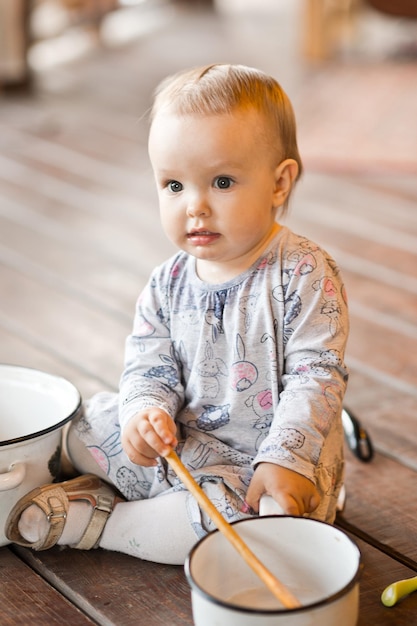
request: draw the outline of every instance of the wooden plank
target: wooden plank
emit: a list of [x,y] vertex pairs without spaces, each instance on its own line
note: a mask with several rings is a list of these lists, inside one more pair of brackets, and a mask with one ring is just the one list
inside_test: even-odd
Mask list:
[[87,626],[95,623],[64,598],[60,594],[6,547],[1,547],[0,552],[0,621],[3,626],[16,626],[26,624],[32,624],[38,626],[70,624],[72,626]]
[[[82,608],[89,616],[100,624],[119,626],[137,625],[139,615],[146,615],[146,623],[150,626],[156,626],[168,624],[186,626],[192,624],[190,597],[190,591],[181,566],[167,566],[143,561],[117,553],[111,553],[100,550],[84,552],[69,549],[62,551],[56,548],[46,552],[34,553],[18,547],[18,554],[32,567],[48,580],[76,605]],[[358,626],[373,624],[380,626],[399,626],[412,624],[417,606],[417,595],[411,596],[389,610],[380,603],[380,596],[384,588],[393,581],[414,576],[415,572],[377,549],[352,536],[361,551],[363,570],[360,583],[360,614]]]
[[[415,176],[408,176],[404,175],[398,176],[392,175],[389,177],[376,177],[368,176],[363,179],[361,177],[356,180],[359,189],[366,194],[368,190],[377,193],[382,201],[382,207],[380,202],[376,205],[368,207],[368,211],[376,217],[380,216],[382,208],[382,215],[391,213],[391,215],[398,215],[397,226],[405,226],[405,230],[411,228],[411,232],[417,233],[417,216],[414,209],[417,198],[417,191],[415,181]],[[396,211],[392,211],[393,202],[395,203]]]
[[86,399],[105,388],[103,382],[88,376],[81,366],[73,365],[51,353],[48,353],[45,349],[30,343],[20,336],[13,334],[10,330],[6,330],[0,326],[0,362],[3,363],[38,369],[57,376],[61,376],[65,378],[75,385],[81,394],[82,398]]
[[[6,204],[2,211],[7,211],[8,203],[15,202],[7,212],[13,217],[15,210],[25,211],[26,219],[30,219],[30,211],[24,209],[29,206],[39,214],[41,220],[59,221],[63,227],[73,232],[74,240],[80,245],[88,245],[107,252],[121,263],[128,264],[132,267],[138,267],[142,258],[153,266],[161,257],[159,251],[163,244],[155,246],[155,226],[158,222],[154,204],[146,204],[144,197],[139,207],[137,198],[128,198],[128,203],[120,194],[101,191],[86,190],[67,181],[56,179],[25,166],[10,165],[10,160],[0,156],[0,171],[6,179],[2,184]],[[164,238],[158,228],[158,238],[163,242]],[[14,172],[3,173],[7,167]],[[140,233],[144,237],[140,248]]]
[[415,493],[416,472],[387,457],[377,453],[372,462],[366,464],[359,461],[347,452],[346,475],[345,483],[347,492],[346,505],[340,520],[342,524],[344,519],[351,525],[355,527],[384,546],[387,552],[394,551],[404,556],[404,562],[412,566],[417,572],[417,501],[410,495]]
[[367,323],[352,316],[351,329],[348,346],[348,359],[350,354],[357,360],[364,363],[406,383],[411,388],[416,389],[417,375],[417,340],[392,330],[382,329],[376,324]]
[[352,324],[356,324],[356,319],[369,322],[380,329],[381,334],[386,329],[391,332],[395,332],[407,338],[415,339],[417,335],[416,316],[416,294],[401,288],[401,283],[394,286],[379,283],[366,276],[361,277],[344,269],[343,273],[348,292],[349,304]]
[[119,626],[137,626],[142,616],[148,626],[192,626],[190,592],[182,566],[163,565],[140,560],[123,554],[100,550],[86,551],[53,549],[45,552],[35,553],[22,548],[17,548],[20,556],[73,603],[100,624]]
[[385,456],[395,459],[401,464],[417,470],[417,431],[416,427],[417,399],[416,395],[407,394],[405,389],[397,388],[393,385],[395,381],[382,378],[381,374],[375,373],[375,379],[367,374],[366,364],[361,371],[352,370],[350,378],[345,403],[358,417],[368,432],[375,449]]
[[88,302],[81,303],[67,296],[3,266],[0,276],[0,290],[2,294],[2,305],[1,318],[5,319],[3,326],[7,323],[24,337],[28,337],[34,345],[44,346],[45,351],[59,355],[64,360],[72,364],[81,363],[84,370],[94,377],[99,372],[104,384],[114,385],[118,383],[123,361],[123,348],[126,335],[130,330],[128,325],[112,319],[91,307]]
[[336,229],[340,228],[348,233],[366,234],[371,241],[380,240],[381,229],[392,228],[394,232],[417,236],[417,217],[415,213],[415,204],[417,197],[415,177],[403,175],[399,176],[393,173],[389,176],[366,174],[359,176],[354,176],[344,173],[337,175],[326,172],[319,172],[308,168],[297,187],[290,213],[290,219],[303,220],[307,224],[317,222],[324,226],[331,226]]
[[[313,238],[319,237],[330,240],[336,246],[344,248],[349,252],[358,254],[363,257],[381,261],[381,265],[397,264],[402,259],[406,271],[412,273],[414,269],[406,259],[415,256],[416,241],[417,237],[412,227],[407,231],[404,225],[390,224],[387,217],[384,224],[378,221],[375,225],[371,216],[363,209],[362,213],[354,212],[348,214],[334,207],[327,196],[322,197],[321,201],[308,199],[302,202],[298,193],[298,209],[291,214],[294,219],[305,222],[307,228],[314,232]],[[392,249],[395,253],[396,257],[384,257],[382,252],[384,248]],[[378,195],[374,194],[373,203]],[[343,180],[341,184],[343,192]]]
[[38,232],[0,217],[0,261],[6,266],[10,267],[68,294],[81,301],[86,300],[111,316],[117,317],[130,324],[133,316],[135,301],[145,281],[140,272],[135,273],[132,268],[122,266],[100,251],[77,244],[75,236],[64,240],[44,232]]
[[368,544],[356,538],[352,537],[360,549],[362,556],[363,569],[360,584],[360,606],[358,626],[368,626],[372,625],[383,626],[410,626],[416,623],[417,605],[417,593],[406,598],[393,607],[387,608],[381,603],[380,598],[382,591],[390,584],[395,581],[415,576],[415,571],[406,567]]
[[97,128],[97,118],[89,120],[85,110],[80,112],[82,128],[78,119],[75,127],[73,119],[69,122],[64,111],[53,112],[44,107],[42,123],[29,123],[28,128],[19,128],[19,122],[15,122],[14,110],[8,112],[9,124],[0,123],[0,131],[3,141],[7,141],[10,148],[7,154],[17,161],[53,175],[70,179],[73,182],[85,183],[87,181],[98,190],[103,188],[112,191],[118,191],[123,199],[142,197],[146,173],[147,177],[146,189],[153,189],[153,177],[148,177],[150,165],[147,155],[147,146],[148,122],[132,116],[123,116],[124,130],[126,137],[122,136],[123,130],[119,121],[116,133],[109,133],[109,126],[114,126],[114,118],[107,117],[101,126]]

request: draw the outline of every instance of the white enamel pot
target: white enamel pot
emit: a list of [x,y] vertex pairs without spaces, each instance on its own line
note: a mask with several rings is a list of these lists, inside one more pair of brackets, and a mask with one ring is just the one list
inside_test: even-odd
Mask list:
[[77,389],[66,379],[33,369],[10,365],[0,365],[0,546],[10,543],[4,534],[4,526],[11,509],[18,500],[32,489],[55,479],[59,475],[62,432],[63,426],[77,414],[81,407],[81,396]]
[[193,617],[195,626],[301,626],[353,626],[357,625],[359,606],[359,581],[361,566],[361,556],[358,548],[345,533],[330,524],[306,518],[283,516],[266,516],[247,519],[233,523],[234,528],[253,551],[272,573],[288,587],[301,603],[301,607],[296,609],[286,609],[274,598],[225,537],[218,530],[208,534],[195,545],[188,556],[185,566],[186,575],[191,588]]

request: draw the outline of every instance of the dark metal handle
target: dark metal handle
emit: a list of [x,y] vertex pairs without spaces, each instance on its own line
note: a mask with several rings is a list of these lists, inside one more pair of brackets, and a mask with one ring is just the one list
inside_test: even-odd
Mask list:
[[[343,416],[345,436],[350,449],[358,459],[364,462],[370,462],[374,455],[374,452],[371,440],[367,431],[362,426],[360,422],[351,412],[346,409],[343,409]],[[349,424],[346,423],[348,420]]]

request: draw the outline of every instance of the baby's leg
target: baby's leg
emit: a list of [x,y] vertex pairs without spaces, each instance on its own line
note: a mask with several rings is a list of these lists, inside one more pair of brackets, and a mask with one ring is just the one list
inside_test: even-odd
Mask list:
[[[198,539],[193,529],[187,511],[186,501],[189,492],[183,491],[149,499],[119,503],[110,516],[104,529],[99,546],[109,550],[123,552],[147,560],[170,564],[182,564],[191,548]],[[94,473],[104,480],[108,481],[108,477],[99,467],[92,456],[74,432],[73,429],[69,429],[67,441],[68,454],[74,466],[82,473]],[[81,506],[89,507],[81,502]]]
[[146,560],[168,564],[183,564],[188,553],[196,542],[198,538],[193,529],[187,510],[187,500],[190,496],[189,492],[181,491],[145,500],[125,502],[118,504],[109,518],[100,541],[100,547],[110,550],[122,552]]
[[[149,499],[125,502],[118,502],[108,518],[98,545],[105,549],[122,552],[142,559],[169,564],[183,564],[186,556],[198,538],[193,528],[187,505],[188,492],[180,491]],[[75,545],[81,540],[92,514],[92,507],[88,502],[77,500],[70,503],[63,532],[58,542],[59,545]],[[80,474],[94,474],[108,482],[108,476],[101,470],[88,450],[70,428],[68,429],[67,450],[72,463]],[[19,530],[24,539],[33,543],[46,536],[49,529],[49,523],[44,513],[37,505],[33,504],[22,513],[18,525]]]
[[[105,549],[125,553],[146,560],[168,564],[183,564],[188,553],[198,538],[193,529],[187,510],[187,498],[191,496],[188,492],[180,491],[146,500],[123,502],[118,502],[108,518],[98,545]],[[57,544],[74,546],[81,540],[92,514],[92,507],[85,501],[75,501],[70,503],[63,532]],[[18,525],[21,536],[27,541],[34,543],[48,534],[49,523],[44,513],[37,505],[33,504],[22,513]]]
[[109,482],[109,478],[105,472],[100,467],[94,459],[94,458],[87,448],[77,435],[74,428],[70,427],[64,431],[63,449],[65,456],[67,456],[70,463],[76,470],[78,474],[87,474],[91,473],[108,482]]
[[[150,561],[175,565],[181,565],[197,539],[187,512],[186,500],[189,495],[185,490],[146,500],[138,500],[130,502],[121,502],[115,507],[107,522],[100,540],[100,547],[117,552],[123,552]],[[68,434],[68,452],[74,467],[83,474],[93,473],[108,482],[108,477],[99,467],[90,453],[71,428]]]

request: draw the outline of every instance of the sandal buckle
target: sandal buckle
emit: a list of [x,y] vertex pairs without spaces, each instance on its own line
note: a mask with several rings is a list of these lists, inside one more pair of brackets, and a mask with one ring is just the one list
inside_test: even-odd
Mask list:
[[50,511],[46,516],[48,522],[50,522],[53,520],[61,518],[62,519],[65,521],[67,517],[67,513],[64,511]]
[[106,495],[99,494],[97,497],[96,502],[94,509],[106,513],[110,514],[112,512],[113,506],[114,497],[112,495],[111,497]]
[[47,499],[48,509],[49,507],[49,513],[44,509],[45,514],[48,521],[55,523],[60,520],[65,521],[67,517],[67,512],[64,505],[61,500],[56,494],[52,493]]

